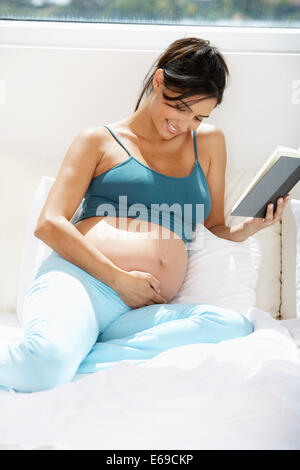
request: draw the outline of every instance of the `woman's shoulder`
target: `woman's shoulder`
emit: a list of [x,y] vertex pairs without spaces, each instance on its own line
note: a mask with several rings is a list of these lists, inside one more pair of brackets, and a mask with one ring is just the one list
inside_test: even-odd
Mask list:
[[94,127],[89,127],[83,128],[76,134],[79,136],[87,142],[97,142],[106,135],[105,130],[105,128],[101,127]]
[[210,139],[217,138],[221,136],[225,136],[221,128],[213,124],[209,123],[203,123],[197,128],[196,133],[197,138],[205,137],[209,137]]
[[196,131],[196,135],[197,147],[208,149],[211,149],[215,147],[225,146],[225,137],[224,133],[221,128],[213,124],[207,123],[202,123]]
[[208,123],[202,123],[199,127],[196,132],[196,137],[198,153],[202,153],[209,156],[209,168],[211,165],[213,159],[219,164],[222,160],[226,161],[226,145],[224,133],[221,128],[215,125]]
[[95,143],[96,146],[100,149],[110,141],[111,137],[110,132],[104,126],[93,126],[87,127],[82,129],[79,133],[83,137],[84,137],[87,142],[90,142]]

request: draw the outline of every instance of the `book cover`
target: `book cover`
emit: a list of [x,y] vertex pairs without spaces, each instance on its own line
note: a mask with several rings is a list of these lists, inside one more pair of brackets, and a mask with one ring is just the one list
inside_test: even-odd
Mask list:
[[266,214],[267,206],[271,201],[274,205],[274,212],[276,211],[277,201],[278,197],[283,197],[297,184],[300,179],[300,148],[296,150],[278,146],[263,166],[255,176],[248,187],[233,207],[230,215],[235,216],[255,217],[264,218]]

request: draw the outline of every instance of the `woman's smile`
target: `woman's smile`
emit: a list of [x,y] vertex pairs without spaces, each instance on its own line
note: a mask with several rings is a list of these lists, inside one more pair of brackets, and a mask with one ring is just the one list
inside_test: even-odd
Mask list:
[[178,130],[167,120],[169,119],[166,119],[166,122],[168,131],[174,135],[174,134],[178,134]]

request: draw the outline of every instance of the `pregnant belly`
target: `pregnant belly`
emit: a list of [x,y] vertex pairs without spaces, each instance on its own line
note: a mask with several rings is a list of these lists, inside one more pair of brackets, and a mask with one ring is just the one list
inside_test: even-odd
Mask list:
[[186,273],[188,262],[188,256],[185,244],[179,236],[165,227],[146,221],[129,218],[119,218],[107,216],[85,218],[75,224],[76,228],[108,258],[116,265],[122,269],[128,271],[134,270],[148,272],[157,277],[160,281],[161,294],[168,302],[175,296],[182,284]]

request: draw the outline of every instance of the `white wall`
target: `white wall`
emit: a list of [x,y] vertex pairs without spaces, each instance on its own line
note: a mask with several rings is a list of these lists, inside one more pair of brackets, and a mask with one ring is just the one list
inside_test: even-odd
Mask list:
[[[26,155],[44,156],[62,160],[70,144],[78,130],[91,126],[101,126],[121,119],[133,112],[145,74],[162,50],[95,49],[0,45],[0,80],[7,97],[0,105],[0,147]],[[223,52],[221,43],[218,48],[224,53],[231,75],[222,103],[206,121],[214,123],[223,129],[227,138],[228,168],[238,169],[250,169],[259,167],[278,144],[293,147],[300,146],[300,53]]]

